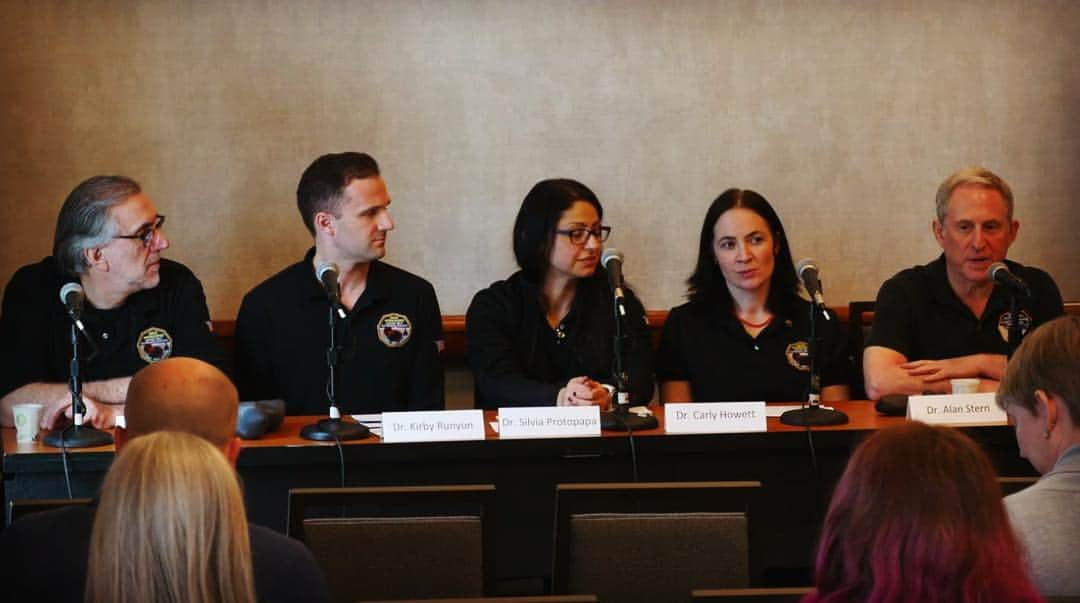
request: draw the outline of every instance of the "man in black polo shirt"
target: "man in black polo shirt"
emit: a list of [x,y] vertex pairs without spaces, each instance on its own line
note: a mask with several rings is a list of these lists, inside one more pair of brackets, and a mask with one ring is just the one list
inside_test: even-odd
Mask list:
[[96,176],[81,183],[67,196],[58,216],[52,256],[17,271],[5,289],[0,321],[0,425],[12,426],[12,406],[26,402],[44,403],[41,427],[50,430],[72,411],[68,383],[71,353],[70,322],[58,293],[67,282],[80,283],[87,301],[81,318],[93,343],[80,341],[83,393],[87,407],[86,420],[98,428],[111,427],[116,413],[120,415],[131,376],[140,368],[171,356],[192,356],[224,368],[226,359],[210,330],[209,316],[201,283],[185,266],[160,257],[170,243],[161,229],[164,220],[136,181],[122,176]]
[[952,378],[980,378],[982,391],[995,391],[1004,371],[1008,354],[1018,343],[1007,340],[1010,326],[1018,319],[1021,334],[1063,313],[1062,297],[1051,277],[1044,271],[1006,260],[1007,268],[1030,287],[1031,298],[1018,297],[1016,317],[1011,310],[1011,291],[996,285],[987,273],[992,263],[1004,261],[1008,250],[1018,234],[1019,222],[1013,219],[1013,196],[1007,182],[985,168],[973,167],[958,171],[945,180],[938,189],[933,234],[944,252],[936,261],[902,271],[884,283],[876,301],[873,326],[863,355],[866,392],[872,400],[888,394],[949,393]]
[[339,348],[335,388],[336,403],[345,413],[369,413],[387,410],[435,410],[444,408],[444,384],[439,352],[441,345],[441,316],[433,286],[423,279],[378,260],[385,256],[387,232],[395,226],[387,208],[391,200],[375,160],[366,154],[350,152],[320,156],[303,173],[297,189],[298,209],[315,243],[302,260],[264,281],[244,297],[236,323],[236,366],[241,400],[284,398],[288,414],[326,414],[328,406],[329,301],[316,275],[316,267],[331,263],[338,266],[341,304],[348,314],[338,321],[336,343]]

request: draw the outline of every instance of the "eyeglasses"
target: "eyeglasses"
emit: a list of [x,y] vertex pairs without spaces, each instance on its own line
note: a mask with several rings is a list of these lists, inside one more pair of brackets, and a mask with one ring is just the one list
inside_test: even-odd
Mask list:
[[163,224],[166,216],[157,214],[153,224],[145,226],[134,234],[130,235],[114,235],[113,238],[118,239],[124,239],[141,240],[143,248],[150,248]]
[[595,229],[579,228],[564,230],[556,230],[555,234],[564,235],[568,237],[571,243],[578,245],[584,245],[587,243],[589,236],[596,237],[599,242],[603,243],[609,238],[611,231],[611,226],[602,226]]

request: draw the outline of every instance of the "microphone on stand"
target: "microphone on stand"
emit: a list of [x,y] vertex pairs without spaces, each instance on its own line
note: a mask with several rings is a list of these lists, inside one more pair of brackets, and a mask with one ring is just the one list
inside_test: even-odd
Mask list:
[[830,320],[828,313],[825,311],[826,307],[819,275],[819,269],[815,260],[808,258],[804,258],[796,264],[796,271],[798,276],[802,282],[813,303],[818,305],[821,308],[826,320]]
[[842,412],[825,408],[820,405],[820,378],[817,360],[820,344],[816,325],[819,312],[824,315],[826,320],[830,320],[824,301],[819,275],[819,268],[814,260],[807,258],[797,263],[796,271],[812,300],[810,304],[808,353],[809,359],[809,380],[808,399],[804,408],[785,412],[779,417],[782,424],[807,427],[844,424],[848,422],[848,416]]
[[653,416],[630,415],[629,384],[629,377],[623,369],[626,337],[624,324],[627,313],[625,305],[625,295],[622,271],[623,259],[622,255],[616,248],[607,248],[602,252],[601,263],[608,274],[608,282],[613,294],[615,325],[613,371],[615,378],[615,397],[613,401],[613,410],[601,413],[601,428],[608,430],[633,431],[658,427],[658,420]]
[[71,320],[70,337],[72,348],[72,356],[69,366],[69,390],[71,394],[73,424],[63,428],[52,430],[41,439],[43,443],[50,446],[62,448],[80,448],[109,445],[113,443],[113,437],[105,432],[84,424],[86,409],[82,399],[82,385],[79,358],[79,332],[85,335],[96,355],[96,347],[81,320],[81,314],[85,298],[84,289],[78,283],[67,283],[60,288],[59,297]]
[[1001,285],[1014,293],[1026,298],[1031,298],[1031,291],[1028,285],[1021,279],[1012,273],[1004,262],[994,262],[988,269],[987,275],[997,284]]
[[323,287],[331,306],[341,319],[346,319],[346,314],[342,306],[340,299],[339,271],[338,267],[335,263],[327,262],[319,265],[316,270],[316,275]]
[[329,344],[326,354],[328,373],[326,393],[329,403],[328,419],[324,419],[303,427],[300,434],[302,438],[319,441],[325,441],[362,439],[368,436],[370,430],[362,424],[342,420],[340,410],[336,403],[337,370],[340,350],[336,343],[337,321],[347,317],[340,301],[339,270],[336,264],[327,262],[319,264],[316,270],[316,274],[325,291],[330,303],[328,320],[329,330]]

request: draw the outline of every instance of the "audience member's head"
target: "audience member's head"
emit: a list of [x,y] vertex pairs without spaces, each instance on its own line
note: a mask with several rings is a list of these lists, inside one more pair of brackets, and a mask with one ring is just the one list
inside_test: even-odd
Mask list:
[[91,537],[85,600],[92,603],[110,603],[158,601],[215,602],[255,602],[255,594],[248,529],[241,492],[236,474],[218,450],[201,437],[181,432],[161,431],[132,440],[114,462],[105,479]]
[[235,433],[239,401],[237,390],[228,377],[214,366],[194,358],[174,357],[149,365],[137,372],[130,382],[125,403],[125,428],[116,430],[116,442],[118,450],[124,448],[128,440],[159,431],[179,431],[199,436],[225,452],[230,461],[234,461],[239,449]]
[[816,567],[817,592],[804,600],[815,602],[907,602],[1039,601],[1021,556],[1021,549],[1009,523],[993,468],[982,450],[961,431],[914,422],[875,433],[855,451],[836,489],[824,524]]
[[1080,316],[1063,316],[1041,326],[1026,337],[1010,360],[997,392],[997,402],[1009,415],[1014,425],[1021,454],[1041,473],[1049,471],[1065,451],[1080,443]]

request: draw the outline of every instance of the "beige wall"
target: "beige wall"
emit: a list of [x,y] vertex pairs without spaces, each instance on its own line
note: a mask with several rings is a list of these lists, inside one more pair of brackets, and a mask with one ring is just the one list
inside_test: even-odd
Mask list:
[[49,252],[56,210],[72,186],[94,173],[121,172],[138,178],[169,220],[170,257],[186,263],[203,279],[214,318],[232,318],[246,289],[301,255],[310,242],[296,212],[293,197],[299,173],[317,154],[362,149],[380,159],[394,200],[389,260],[434,282],[446,313],[463,313],[474,291],[513,271],[509,232],[520,198],[538,178],[577,177],[596,190],[616,231],[610,243],[627,253],[627,273],[651,310],[679,304],[706,205],[727,186],[754,188],[774,202],[787,226],[796,256],[819,259],[831,304],[873,297],[881,281],[902,267],[930,260],[937,252],[929,231],[933,192],[945,174],[965,164],[984,163],[1012,181],[1023,227],[1011,257],[1050,269],[1068,299],[1080,299],[1080,209],[1071,194],[1080,187],[1080,52],[1080,3],[907,1],[855,2],[471,1],[90,1],[0,0],[0,281]]

